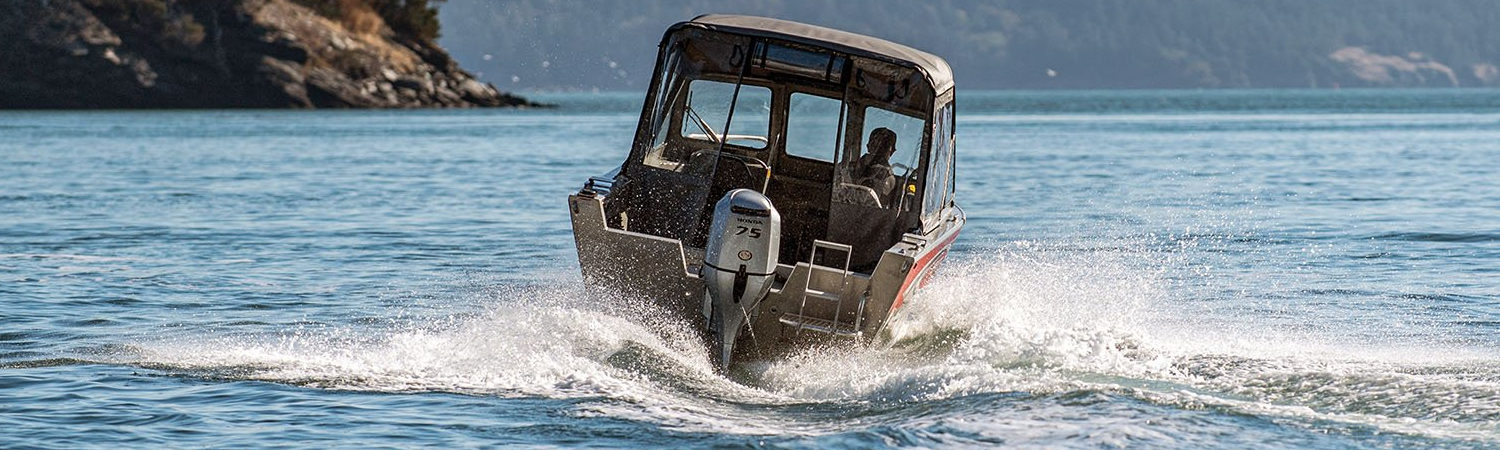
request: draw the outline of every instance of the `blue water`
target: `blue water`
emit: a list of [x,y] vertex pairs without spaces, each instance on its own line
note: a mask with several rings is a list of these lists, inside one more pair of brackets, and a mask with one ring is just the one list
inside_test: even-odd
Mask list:
[[606,172],[622,159],[637,119],[638,94],[556,95],[559,109],[515,111],[0,112],[0,447],[227,446],[747,445],[852,447],[954,445],[1256,447],[1500,447],[1500,90],[1387,91],[961,92],[958,192],[970,220],[949,262],[892,326],[890,338],[871,347],[823,349],[742,366],[732,380],[716,375],[690,330],[636,305],[586,296],[580,286],[564,200],[588,175]]

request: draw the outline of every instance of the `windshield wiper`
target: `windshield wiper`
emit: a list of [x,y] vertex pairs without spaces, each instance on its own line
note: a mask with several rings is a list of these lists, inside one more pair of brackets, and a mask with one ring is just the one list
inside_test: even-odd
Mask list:
[[719,135],[712,128],[692,107],[691,105],[685,105],[686,113],[694,122],[710,139],[710,141],[717,144],[722,142],[723,137]]

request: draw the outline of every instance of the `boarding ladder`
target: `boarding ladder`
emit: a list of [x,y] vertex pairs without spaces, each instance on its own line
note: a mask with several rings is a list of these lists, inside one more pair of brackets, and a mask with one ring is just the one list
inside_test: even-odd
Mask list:
[[[787,312],[778,319],[784,325],[796,327],[798,331],[807,330],[843,337],[860,337],[866,296],[859,296],[854,320],[850,322],[841,320],[844,294],[850,290],[853,273],[849,270],[852,254],[852,247],[848,245],[814,239],[811,254],[808,261],[809,269],[804,283],[802,299],[797,313]],[[837,289],[831,291],[815,288],[812,280],[819,271],[836,271],[839,275]],[[825,266],[817,264],[820,249],[825,251],[825,263],[827,251],[843,252],[843,264],[838,267]],[[814,311],[820,306],[826,306],[826,302],[833,302],[833,316],[822,317],[809,310],[809,299],[818,302],[823,302],[823,305],[814,304]]]

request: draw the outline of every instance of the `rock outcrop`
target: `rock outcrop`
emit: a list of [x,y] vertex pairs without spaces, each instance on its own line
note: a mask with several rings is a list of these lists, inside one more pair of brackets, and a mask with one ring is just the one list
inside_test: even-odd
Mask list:
[[[1454,70],[1446,65],[1418,52],[1410,52],[1405,55],[1386,55],[1373,52],[1361,47],[1345,47],[1330,53],[1329,58],[1333,61],[1345,65],[1352,74],[1360,80],[1378,86],[1427,86],[1460,87],[1460,81]],[[1474,74],[1478,80],[1487,81],[1477,64]]]
[[319,2],[310,0],[0,0],[0,108],[377,108],[537,106],[525,99],[499,91],[459,68],[449,55],[429,39],[394,29],[361,1],[335,2],[346,7],[338,17],[314,9]]

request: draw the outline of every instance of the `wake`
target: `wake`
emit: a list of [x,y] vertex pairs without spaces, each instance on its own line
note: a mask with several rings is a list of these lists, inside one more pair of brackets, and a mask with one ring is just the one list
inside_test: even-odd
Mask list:
[[948,263],[929,287],[918,293],[871,345],[815,348],[778,359],[744,363],[731,379],[716,374],[693,327],[656,313],[649,305],[591,297],[575,287],[504,290],[483,311],[380,330],[352,327],[245,336],[200,335],[141,341],[120,354],[117,362],[204,377],[268,381],[319,388],[401,393],[440,392],[516,397],[600,399],[580,413],[639,419],[686,430],[755,434],[820,433],[829,429],[763,409],[801,405],[914,405],[994,393],[1060,394],[1088,391],[1110,392],[1173,408],[1213,407],[1242,414],[1334,422],[1425,436],[1491,441],[1500,435],[1500,369],[1492,348],[1441,346],[1421,341],[1374,341],[1352,346],[1344,329],[1289,329],[1257,317],[1215,317],[1222,308],[1202,308],[1171,277],[1182,269],[1176,256],[1146,251],[1083,250],[1021,242]]

